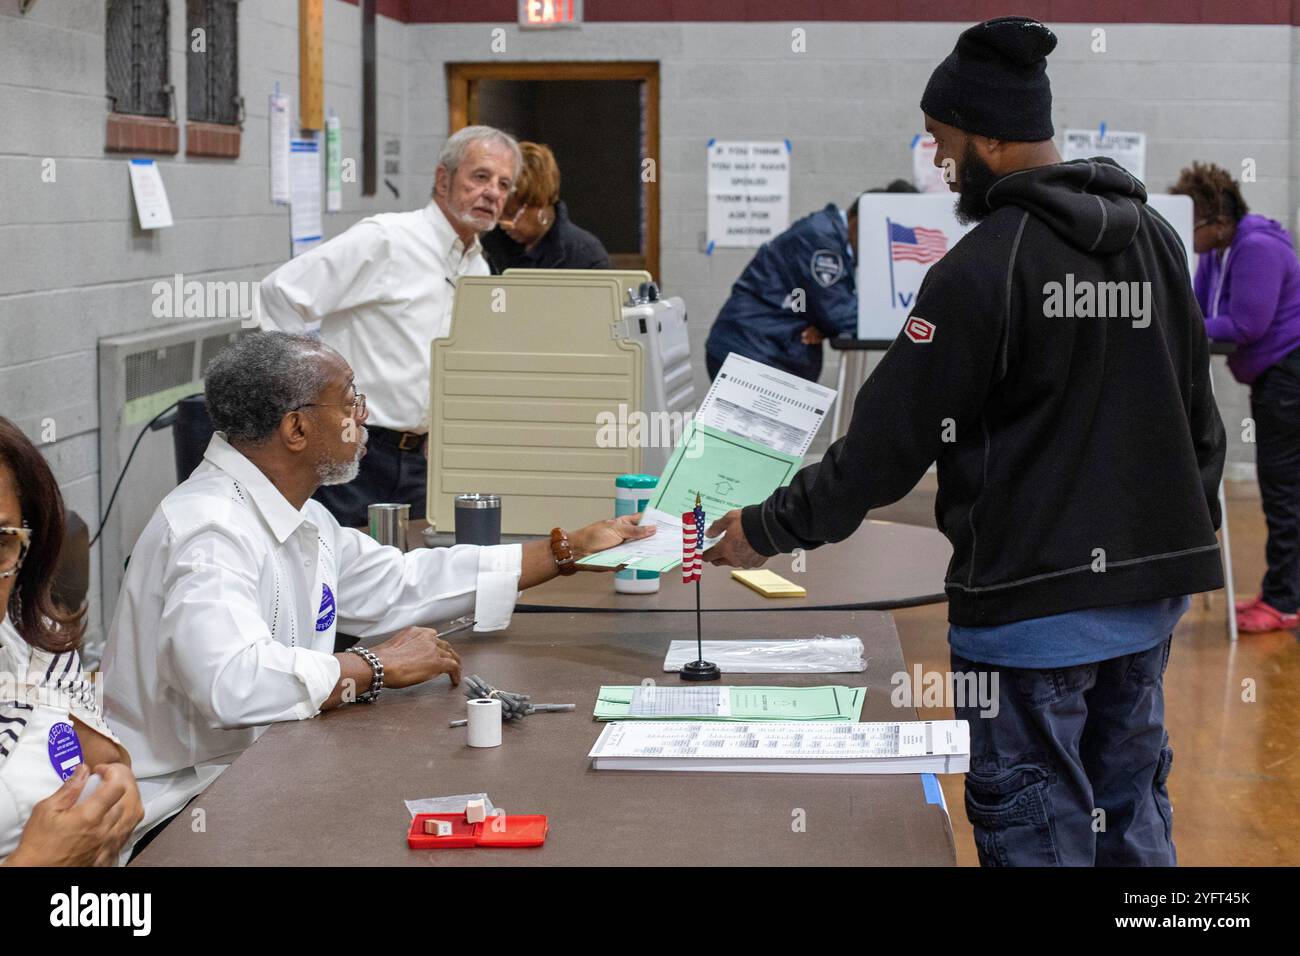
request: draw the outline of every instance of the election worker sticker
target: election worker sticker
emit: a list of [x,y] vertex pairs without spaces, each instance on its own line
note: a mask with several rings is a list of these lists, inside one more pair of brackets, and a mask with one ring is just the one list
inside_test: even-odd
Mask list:
[[336,610],[334,596],[328,584],[323,582],[323,596],[315,628],[316,632],[323,632],[329,629],[335,619]]
[[58,722],[51,726],[48,737],[48,754],[52,767],[62,780],[67,780],[83,761],[82,750],[78,736],[73,726],[66,722]]

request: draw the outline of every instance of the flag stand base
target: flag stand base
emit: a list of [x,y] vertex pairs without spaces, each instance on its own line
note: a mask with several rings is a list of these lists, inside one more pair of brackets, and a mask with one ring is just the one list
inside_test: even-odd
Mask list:
[[714,663],[701,660],[696,660],[685,664],[679,672],[680,679],[688,681],[708,681],[719,680],[722,675],[719,667]]

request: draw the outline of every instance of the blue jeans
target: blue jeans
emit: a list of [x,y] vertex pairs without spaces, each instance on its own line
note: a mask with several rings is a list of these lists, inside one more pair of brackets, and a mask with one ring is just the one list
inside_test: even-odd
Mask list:
[[1171,807],[1166,785],[1173,758],[1164,726],[1163,676],[1171,644],[1169,639],[1147,651],[1084,665],[1051,669],[1022,669],[980,664],[952,654],[952,671],[998,674],[998,710],[995,717],[980,717],[980,705],[956,707],[956,717],[970,722],[972,763],[966,778],[965,801],[982,866],[1176,866]]

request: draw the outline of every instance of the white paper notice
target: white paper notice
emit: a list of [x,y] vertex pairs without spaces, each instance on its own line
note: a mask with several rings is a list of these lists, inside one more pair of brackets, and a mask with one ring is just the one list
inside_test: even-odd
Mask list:
[[708,145],[708,220],[707,233],[710,251],[715,247],[757,247],[784,231],[789,224],[790,168],[790,148],[787,141],[765,142],[722,142],[714,140]]
[[1112,159],[1141,182],[1145,182],[1145,162],[1146,140],[1145,133],[1095,130],[1066,129],[1064,133],[1064,145],[1061,156],[1065,161],[1102,156]]
[[146,230],[173,226],[173,220],[166,191],[157,165],[153,159],[130,159],[129,164],[130,179],[140,227]]
[[296,256],[318,244],[322,238],[322,186],[319,142],[312,140],[292,140],[290,147],[291,225],[292,255]]
[[327,119],[326,134],[326,212],[339,212],[342,204],[341,175],[341,125],[338,116],[332,115]]
[[937,149],[937,144],[934,138],[928,134],[919,134],[913,138],[912,154],[913,170],[913,184],[918,191],[924,193],[949,193],[948,185],[943,178],[943,171],[933,164]]
[[696,422],[763,444],[782,453],[801,457],[806,453],[837,395],[836,391],[733,353],[727,358],[696,413]]
[[288,204],[291,200],[289,179],[290,149],[290,101],[287,95],[272,94],[269,99],[270,134],[269,139],[270,197],[273,203]]

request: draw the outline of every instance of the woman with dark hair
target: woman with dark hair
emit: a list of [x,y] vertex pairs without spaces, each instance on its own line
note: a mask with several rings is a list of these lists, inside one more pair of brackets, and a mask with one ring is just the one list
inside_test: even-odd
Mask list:
[[64,510],[58,486],[42,455],[13,423],[0,416],[0,865],[44,865],[77,866],[114,864],[143,812],[128,756],[102,718],[92,686],[83,673],[78,648],[82,634],[84,610],[69,612],[54,604],[50,589],[64,535]]
[[605,247],[596,236],[573,223],[560,196],[560,173],[554,154],[546,144],[519,142],[523,162],[520,173],[496,229],[483,234],[480,241],[493,272],[499,274],[508,268],[587,269],[609,269],[610,263]]
[[1300,269],[1289,233],[1276,221],[1251,213],[1230,173],[1213,164],[1192,163],[1170,191],[1191,197],[1195,214],[1194,249],[1200,255],[1194,287],[1210,339],[1237,343],[1227,362],[1237,381],[1250,386],[1258,482],[1268,529],[1266,556],[1268,566],[1259,595],[1236,604],[1238,627],[1244,633],[1297,628],[1300,603]]

